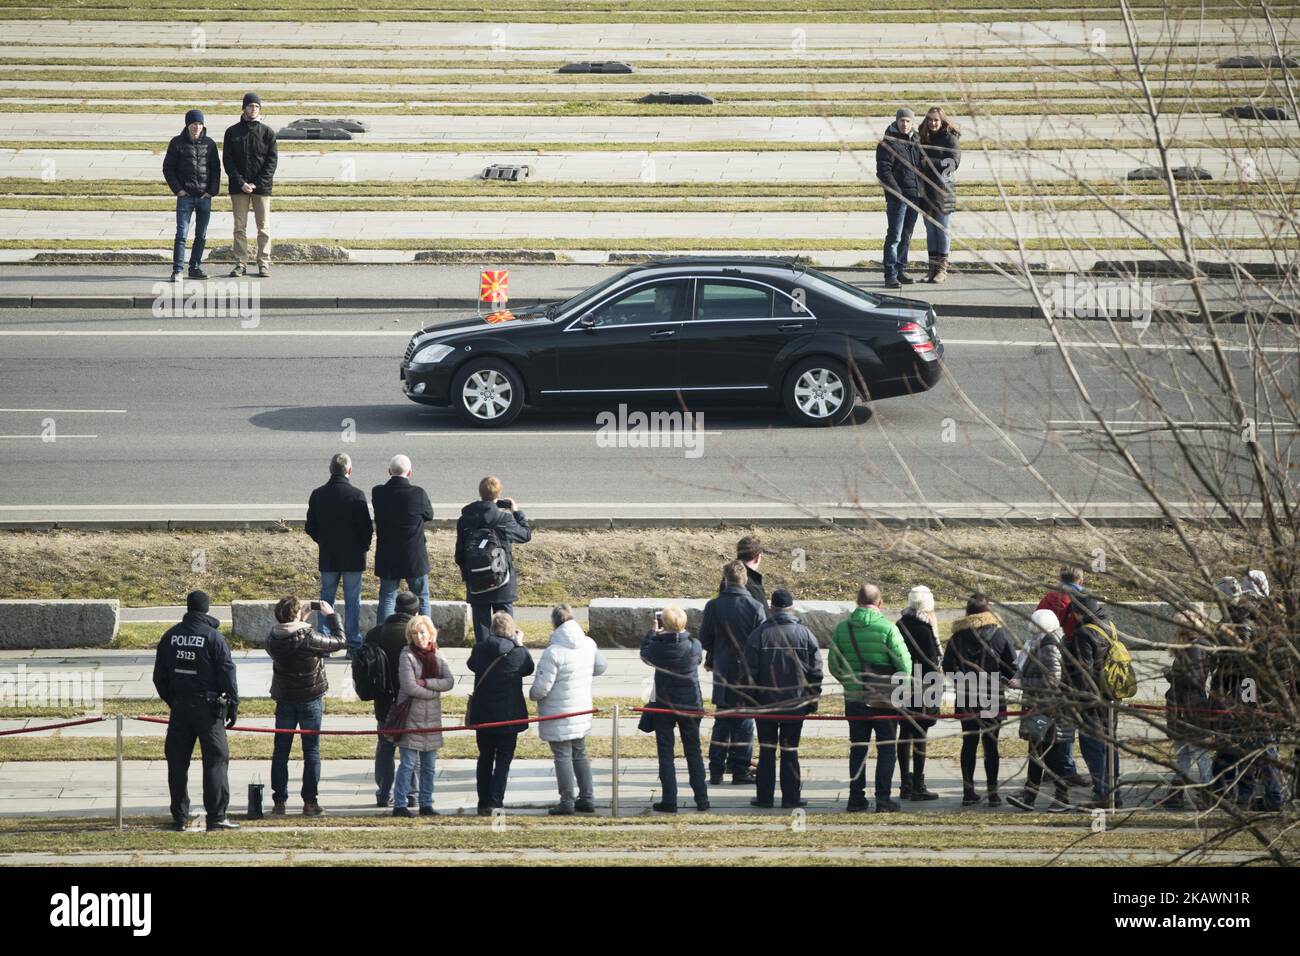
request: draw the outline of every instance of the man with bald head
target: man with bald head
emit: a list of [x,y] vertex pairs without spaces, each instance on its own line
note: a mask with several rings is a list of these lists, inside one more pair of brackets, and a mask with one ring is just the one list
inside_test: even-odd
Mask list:
[[411,483],[412,465],[408,456],[398,454],[391,459],[388,468],[389,480],[371,489],[376,539],[375,573],[380,580],[377,620],[384,621],[394,613],[397,592],[402,579],[408,582],[409,590],[419,597],[421,614],[429,615],[429,595],[427,578],[429,565],[423,524],[433,518],[431,501],[423,489]]

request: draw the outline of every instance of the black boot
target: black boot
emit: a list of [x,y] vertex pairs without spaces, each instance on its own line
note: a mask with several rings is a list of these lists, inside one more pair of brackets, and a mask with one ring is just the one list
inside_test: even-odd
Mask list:
[[912,790],[910,799],[914,800],[923,801],[937,800],[939,796],[937,793],[930,791],[926,788],[924,774],[914,774],[912,778]]
[[983,801],[976,791],[973,780],[963,780],[963,790],[962,805],[967,806],[978,805]]
[[912,775],[906,771],[902,771],[899,795],[901,800],[910,800],[914,799],[914,781]]

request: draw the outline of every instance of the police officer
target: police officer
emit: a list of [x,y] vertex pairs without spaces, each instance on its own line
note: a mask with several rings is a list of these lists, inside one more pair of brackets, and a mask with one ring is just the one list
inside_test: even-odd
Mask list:
[[180,623],[166,631],[158,644],[153,679],[158,695],[170,706],[171,714],[165,744],[171,802],[170,807],[176,831],[186,831],[189,820],[188,771],[196,738],[200,744],[203,766],[203,790],[207,831],[238,829],[238,825],[225,819],[229,798],[228,766],[229,752],[225,730],[235,725],[238,702],[236,671],[227,643],[217,628],[219,621],[209,615],[209,596],[198,589],[187,595],[187,612]]

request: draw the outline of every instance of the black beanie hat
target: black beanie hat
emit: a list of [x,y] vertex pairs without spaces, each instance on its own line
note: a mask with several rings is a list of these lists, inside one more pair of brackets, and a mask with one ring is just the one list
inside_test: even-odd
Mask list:
[[208,613],[210,606],[209,596],[203,590],[193,590],[187,596],[187,610],[192,613]]
[[261,105],[262,102],[259,96],[253,92],[248,92],[243,96],[242,106],[246,108],[250,103],[254,103]]
[[778,588],[773,593],[771,601],[772,607],[777,608],[789,608],[793,606],[794,601],[793,596],[790,591],[784,588]]
[[420,603],[418,596],[412,592],[406,591],[401,591],[396,595],[395,602],[395,612],[413,616],[419,611]]
[[188,110],[185,116],[185,126],[194,123],[205,124],[205,117],[201,110],[196,108]]

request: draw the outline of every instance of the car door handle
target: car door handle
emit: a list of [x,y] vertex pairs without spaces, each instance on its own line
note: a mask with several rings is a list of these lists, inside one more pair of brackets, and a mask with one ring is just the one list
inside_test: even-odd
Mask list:
[[665,338],[673,336],[677,330],[674,329],[667,330],[659,330],[650,334],[650,338]]
[[778,331],[786,332],[799,330],[803,328],[803,323],[788,323],[777,326]]

